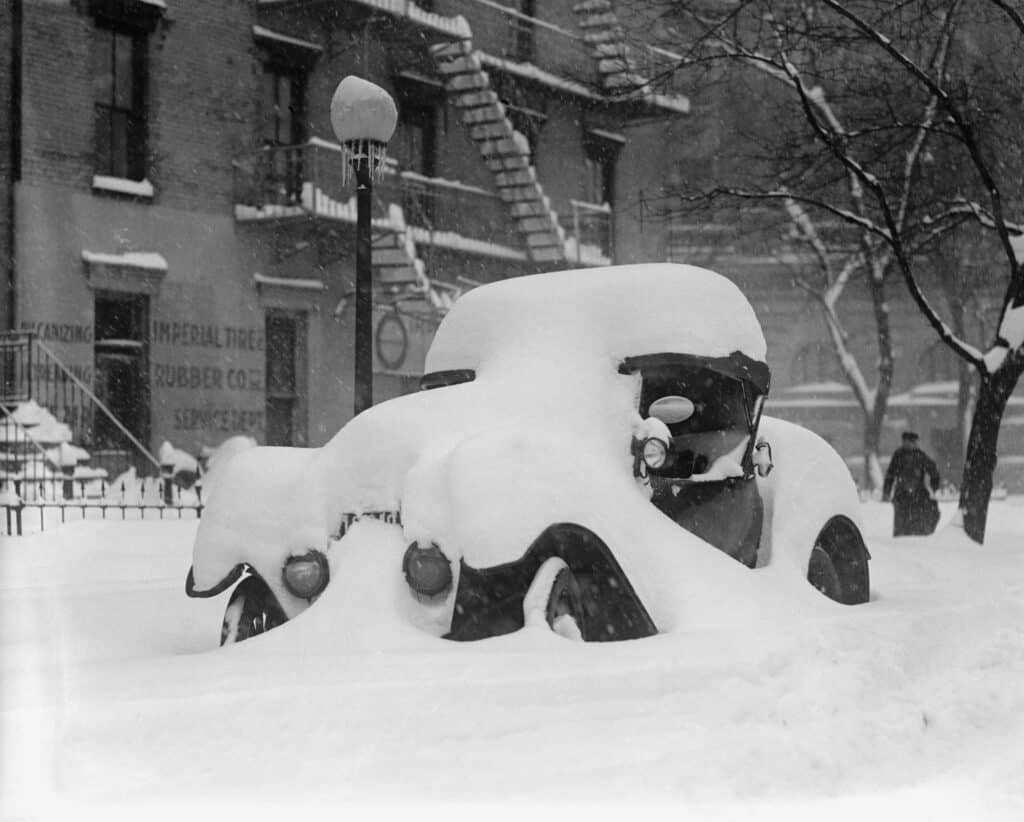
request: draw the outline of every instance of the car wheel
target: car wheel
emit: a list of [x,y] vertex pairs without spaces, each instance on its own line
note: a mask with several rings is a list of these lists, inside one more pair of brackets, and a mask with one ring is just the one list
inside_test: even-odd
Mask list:
[[287,618],[273,593],[259,576],[248,576],[234,590],[226,608],[221,631],[221,645],[235,644],[268,631],[286,622]]
[[568,639],[585,640],[585,627],[581,588],[574,574],[564,561],[557,557],[551,557],[541,565],[523,600],[524,619],[526,626],[540,624],[542,619],[553,632]]
[[807,577],[810,584],[827,597],[838,602],[843,602],[843,589],[841,579],[835,565],[832,560],[824,549],[816,545],[811,552]]

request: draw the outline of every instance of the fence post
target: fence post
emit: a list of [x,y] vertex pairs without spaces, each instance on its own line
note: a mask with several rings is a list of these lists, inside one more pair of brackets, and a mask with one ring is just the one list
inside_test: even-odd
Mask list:
[[62,496],[64,500],[70,500],[74,498],[73,478],[76,465],[61,465],[61,471],[63,476],[62,491]]
[[165,505],[173,505],[173,470],[174,466],[171,464],[162,464],[160,468],[161,474],[161,478],[162,498]]
[[[15,505],[5,505],[7,533],[9,535],[13,534],[17,536],[22,536],[22,511],[24,504],[20,501]],[[12,530],[12,513],[13,515],[13,521],[14,525]]]
[[573,217],[573,228],[576,244],[576,261],[579,266],[582,259],[582,241],[581,230],[580,209],[576,202],[572,203]]

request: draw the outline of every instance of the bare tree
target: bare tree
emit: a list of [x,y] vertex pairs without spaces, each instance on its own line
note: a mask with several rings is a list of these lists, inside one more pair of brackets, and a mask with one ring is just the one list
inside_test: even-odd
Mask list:
[[[771,106],[754,141],[763,162],[756,168],[727,167],[717,179],[679,201],[711,205],[724,199],[777,202],[788,212],[797,236],[812,252],[827,285],[817,291],[846,374],[867,416],[865,450],[871,450],[871,428],[881,429],[892,379],[892,355],[886,281],[899,275],[915,305],[945,345],[978,373],[978,392],[967,443],[960,500],[965,531],[974,541],[983,542],[996,460],[996,448],[1003,412],[1024,368],[1024,273],[1013,244],[1021,233],[1023,147],[1019,138],[1022,115],[1024,16],[1016,0],[672,0],[660,4],[659,25],[645,28],[662,32],[677,58],[665,72],[701,72],[700,77],[734,82],[753,73],[771,85]],[[989,277],[994,286],[1005,281],[1000,315],[985,351],[971,344],[955,321],[947,323],[937,306],[944,291],[926,263],[928,249],[943,236],[955,237],[970,225],[992,231],[1003,263]],[[839,292],[854,274],[865,276],[879,339],[878,380],[872,388],[843,347],[843,331],[834,307]],[[843,251],[822,242],[820,226],[825,220],[845,224],[854,246]]]

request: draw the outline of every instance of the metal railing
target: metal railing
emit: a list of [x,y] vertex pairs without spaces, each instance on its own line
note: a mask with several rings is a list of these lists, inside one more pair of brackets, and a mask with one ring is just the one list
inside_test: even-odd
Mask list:
[[[10,410],[21,403],[34,402],[59,424],[66,426],[70,435],[62,440],[72,442],[89,452],[93,466],[106,470],[111,477],[132,468],[141,473],[159,474],[161,465],[136,436],[111,412],[86,383],[61,362],[54,352],[31,331],[0,332],[0,403]],[[42,444],[57,444],[60,440],[32,436]]]
[[450,0],[446,5],[447,13],[464,15],[470,22],[473,30],[473,47],[488,54],[514,62],[531,64],[542,70],[585,85],[596,93],[600,91],[600,78],[589,47],[579,34],[539,18],[531,16],[492,0]]
[[614,241],[612,211],[608,204],[597,204],[574,200],[570,200],[571,214],[560,216],[560,223],[570,239],[569,246],[569,258],[580,264],[608,264],[613,261]]
[[[236,159],[234,165],[236,214],[243,219],[274,219],[303,214],[355,221],[355,185],[343,179],[344,159],[339,146],[318,139],[300,145],[267,147]],[[373,212],[375,218],[386,218],[390,204],[402,205],[406,224],[432,232],[445,232],[478,241],[494,243],[513,248],[521,248],[522,242],[499,196],[478,188],[398,169],[390,163],[380,181],[374,185]]]
[[474,49],[515,62],[528,63],[560,77],[580,83],[599,94],[608,92],[602,75],[606,73],[622,73],[625,85],[611,90],[620,93],[635,90],[640,83],[644,90],[686,95],[688,88],[685,79],[677,69],[681,62],[680,56],[642,42],[643,31],[634,20],[631,27],[623,27],[617,40],[604,41],[606,46],[617,46],[620,52],[604,55],[605,69],[601,68],[590,46],[578,31],[578,21],[573,21],[560,25],[524,13],[494,0],[449,0],[445,7],[450,14],[463,14],[472,24]]
[[157,476],[139,477],[133,472],[127,472],[115,482],[109,482],[107,470],[87,463],[91,455],[68,441],[71,429],[63,423],[54,423],[52,416],[43,409],[32,412],[36,419],[46,418],[34,425],[21,424],[16,409],[29,400],[18,400],[13,412],[5,402],[0,405],[0,533],[19,536],[28,531],[41,530],[73,520],[118,518],[124,520],[132,519],[199,518],[203,507],[200,485],[184,488],[177,484],[169,466],[164,466]]
[[46,477],[33,479],[23,478],[0,482],[0,533],[10,536],[20,536],[75,521],[88,520],[176,520],[200,518],[204,507],[200,485],[185,490],[166,477],[147,477],[110,484],[106,479],[92,478],[73,479]]

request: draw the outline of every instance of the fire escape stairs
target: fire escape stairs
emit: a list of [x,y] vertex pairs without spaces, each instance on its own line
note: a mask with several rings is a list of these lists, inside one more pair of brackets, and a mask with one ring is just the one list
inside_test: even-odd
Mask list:
[[489,76],[468,39],[432,46],[431,51],[436,65],[472,139],[476,144],[489,170],[493,173],[499,193],[518,229],[524,237],[531,260],[545,267],[565,263],[568,259],[566,236],[529,160],[529,149],[524,136],[516,132],[498,96],[491,87]]
[[406,222],[402,208],[397,203],[389,203],[387,220],[374,220],[371,244],[375,286],[394,299],[422,298],[434,309],[444,311],[450,308],[455,297],[444,283],[437,283],[427,275],[425,263],[419,256],[415,240]]
[[603,88],[608,93],[621,93],[643,87],[646,81],[634,70],[623,30],[614,11],[611,0],[585,0],[573,6],[584,39],[597,65]]

